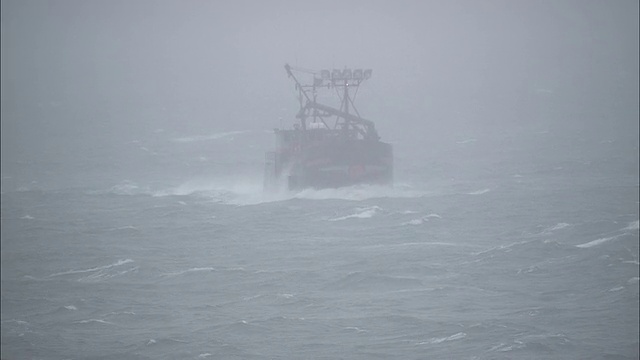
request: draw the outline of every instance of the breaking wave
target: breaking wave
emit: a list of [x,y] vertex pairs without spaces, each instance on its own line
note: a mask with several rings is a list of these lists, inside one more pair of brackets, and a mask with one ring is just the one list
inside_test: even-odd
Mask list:
[[129,263],[134,261],[130,259],[123,259],[125,260],[120,260],[112,264],[107,265],[103,266],[86,269],[76,270],[71,270],[63,272],[60,272],[49,275],[49,277],[54,277],[68,275],[83,273],[95,272],[109,269]]
[[[294,199],[315,200],[341,200],[360,201],[378,198],[409,198],[420,197],[430,195],[425,191],[421,191],[405,185],[390,186],[370,185],[357,185],[349,187],[326,189],[306,189],[298,191],[264,192],[262,179],[248,178],[227,178],[225,179],[209,179],[191,180],[177,186],[154,192],[150,192],[152,196],[182,196],[197,195],[210,198],[215,201],[231,205],[254,205]],[[124,192],[133,192],[140,187],[131,188],[127,187]]]
[[331,221],[338,221],[350,219],[354,218],[361,219],[371,218],[372,217],[377,213],[383,209],[377,206],[371,206],[373,207],[359,208],[356,209],[356,213],[331,219],[328,220]]
[[176,138],[172,139],[173,142],[184,143],[196,142],[203,141],[216,140],[224,138],[231,137],[234,135],[243,134],[249,131],[245,130],[243,131],[233,131],[216,133],[208,135],[199,135],[187,137]]

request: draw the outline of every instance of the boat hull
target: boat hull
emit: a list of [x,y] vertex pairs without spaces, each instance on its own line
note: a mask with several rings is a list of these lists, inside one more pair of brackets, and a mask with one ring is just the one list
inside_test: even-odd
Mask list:
[[362,184],[379,184],[388,185],[393,183],[393,150],[390,144],[375,140],[353,139],[336,137],[310,141],[302,143],[293,141],[287,146],[278,147],[276,151],[267,153],[265,172],[265,189],[270,190],[276,190],[280,189],[295,190],[307,188],[334,188]]

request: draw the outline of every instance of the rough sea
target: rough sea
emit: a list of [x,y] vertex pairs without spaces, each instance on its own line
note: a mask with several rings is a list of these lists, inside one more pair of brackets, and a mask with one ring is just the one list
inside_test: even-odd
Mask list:
[[262,192],[263,159],[273,140],[271,132],[247,128],[188,137],[159,130],[90,152],[90,147],[57,161],[53,158],[3,161],[1,199],[1,358],[8,359],[639,359],[639,213],[637,133],[621,138],[550,129],[533,129],[455,138],[433,145],[412,146],[400,139],[385,139],[395,145],[395,184],[391,187],[367,186],[273,194]]

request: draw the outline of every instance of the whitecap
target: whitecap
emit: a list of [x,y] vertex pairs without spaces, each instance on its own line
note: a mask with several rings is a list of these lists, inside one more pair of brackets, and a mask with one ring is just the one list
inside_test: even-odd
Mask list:
[[199,268],[192,268],[185,270],[177,272],[169,273],[164,274],[164,276],[175,276],[193,272],[211,272],[216,271],[216,269],[212,267],[201,267]]
[[101,270],[85,277],[83,278],[78,279],[78,281],[94,281],[108,279],[118,276],[121,276],[130,272],[138,271],[138,267],[133,267],[131,268],[113,273],[106,272],[105,270]]
[[216,133],[209,135],[199,135],[188,137],[176,138],[172,139],[173,142],[184,143],[197,142],[202,141],[215,140],[231,136],[248,132],[249,131],[232,131]]
[[361,208],[357,208],[356,210],[357,212],[353,214],[340,217],[331,219],[327,220],[329,221],[339,221],[354,218],[364,219],[373,217],[376,213],[383,209],[377,206],[371,206],[373,207]]
[[400,225],[419,225],[423,224],[424,221],[428,219],[421,218],[417,218],[419,219],[415,219],[405,222],[404,222]]
[[624,289],[624,286],[618,286],[620,287],[616,287],[608,290],[610,292],[615,292],[620,291]]
[[437,338],[432,338],[425,342],[418,343],[420,344],[418,345],[429,344],[436,344],[448,341],[452,341],[462,339],[464,338],[468,335],[464,332],[460,332],[453,335],[447,337]]
[[619,236],[612,236],[614,237],[609,237],[597,239],[587,243],[576,245],[576,247],[581,248],[588,248],[599,245],[606,242],[613,240]]
[[204,358],[212,356],[212,354],[208,353],[203,353],[199,355],[198,358]]
[[93,272],[107,269],[133,262],[133,260],[131,259],[124,259],[116,262],[112,264],[107,265],[88,269],[76,270],[71,270],[63,272],[56,273],[49,275],[49,277],[53,277],[67,275],[82,273]]
[[27,214],[28,215],[26,215],[20,218],[23,219],[28,220],[32,220],[35,218],[31,216]]
[[155,152],[143,146],[138,148],[143,151],[144,151],[153,155],[157,155],[157,152]]
[[400,225],[418,225],[422,224],[427,221],[431,218],[435,218],[439,219],[443,218],[438,214],[434,213],[431,213],[420,218],[411,220],[403,223]]
[[378,198],[415,198],[428,195],[430,193],[414,189],[410,186],[403,184],[394,184],[393,186],[375,185],[356,185],[347,187],[326,189],[307,189],[300,191],[292,197],[296,198],[314,200],[327,200],[331,199],[359,201]]
[[135,195],[148,193],[148,189],[140,188],[137,184],[129,180],[125,180],[111,187],[108,192],[118,195]]
[[358,333],[365,333],[369,331],[365,330],[364,330],[357,327],[346,327],[343,329],[348,330],[352,330]]
[[73,311],[77,310],[77,308],[76,307],[72,305],[67,305],[69,306],[64,306],[64,308],[68,310]]
[[487,193],[491,191],[492,190],[488,188],[484,188],[486,189],[483,189],[467,193],[469,195],[481,195]]
[[637,221],[630,222],[628,226],[623,229],[624,230],[631,230],[631,231],[635,230],[639,230],[640,226],[640,220],[635,220]]
[[113,323],[100,319],[86,319],[88,320],[83,320],[77,321],[75,322],[81,324],[92,323],[97,323],[108,324],[112,325]]
[[118,231],[131,230],[138,231],[138,228],[134,226],[130,225],[125,226],[119,227],[118,227],[107,229],[107,231]]
[[632,277],[634,278],[630,278],[627,282],[630,284],[638,283],[640,279],[639,277]]
[[554,226],[547,229],[545,230],[548,231],[553,231],[563,229],[570,226],[570,224],[566,223],[559,223]]

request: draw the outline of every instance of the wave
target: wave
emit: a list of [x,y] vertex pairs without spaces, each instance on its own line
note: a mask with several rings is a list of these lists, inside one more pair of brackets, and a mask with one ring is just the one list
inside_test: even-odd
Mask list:
[[250,131],[245,130],[243,131],[232,131],[216,133],[208,135],[199,135],[187,137],[175,138],[170,141],[181,143],[199,142],[202,141],[216,140],[231,136],[246,133]]
[[637,220],[632,222],[626,227],[622,229],[625,230],[629,230],[633,231],[635,230],[639,230],[640,226],[640,220]]
[[463,332],[460,332],[447,337],[437,338],[432,338],[424,342],[417,343],[419,344],[417,345],[432,344],[436,344],[448,341],[452,341],[461,339],[466,338],[467,334]]
[[169,188],[152,193],[153,197],[176,196],[188,196],[195,195],[205,197],[217,202],[232,205],[254,205],[258,204],[284,200],[287,198],[284,194],[272,194],[263,192],[262,180],[247,178],[227,178],[223,179],[205,179],[191,180],[174,187]]
[[327,189],[306,189],[296,193],[293,197],[302,199],[319,200],[328,200],[333,199],[359,201],[378,198],[416,198],[429,195],[429,192],[418,190],[406,184],[398,184],[393,186],[373,185],[356,185],[348,187]]
[[331,283],[327,287],[327,289],[343,291],[366,291],[373,290],[378,291],[395,292],[400,290],[417,289],[423,289],[424,286],[421,280],[413,277],[403,277],[383,275],[373,274],[361,272],[353,272]]
[[165,276],[175,276],[182,275],[187,273],[200,272],[211,272],[216,271],[216,269],[212,267],[203,267],[199,268],[191,268],[186,270],[170,273],[162,274]]
[[484,188],[486,189],[483,189],[467,193],[467,195],[481,195],[487,193],[491,191],[492,190],[488,188]]
[[639,221],[637,220],[629,223],[626,227],[622,228],[617,231],[613,232],[618,234],[611,236],[603,237],[586,243],[580,244],[575,246],[579,248],[588,248],[600,245],[611,241],[624,236],[628,235],[632,235],[629,231],[633,232],[638,230],[639,226]]
[[86,319],[88,320],[83,320],[77,321],[74,323],[80,324],[97,323],[113,325],[113,323],[100,319]]
[[118,195],[140,195],[149,194],[150,192],[149,188],[140,186],[136,183],[129,180],[125,180],[113,186],[105,192],[108,193]]
[[[378,198],[415,198],[428,195],[430,193],[413,189],[409,186],[398,185],[394,186],[368,185],[356,185],[348,187],[327,189],[306,189],[298,191],[267,192],[263,190],[262,178],[258,179],[245,177],[231,177],[227,178],[190,180],[179,185],[154,192],[149,193],[156,197],[173,196],[185,196],[196,195],[209,198],[220,203],[240,206],[253,205],[283,201],[294,199],[315,200],[341,200],[360,201]],[[125,183],[111,191],[121,194],[139,194],[145,190],[133,184]]]
[[545,230],[544,232],[556,231],[557,230],[563,229],[572,225],[568,224],[569,223],[559,223],[554,226],[546,229]]
[[133,262],[133,259],[124,259],[116,262],[112,264],[102,266],[93,268],[77,270],[70,270],[68,271],[55,273],[48,276],[49,278],[54,277],[68,275],[83,273],[94,272],[105,270]]
[[607,237],[594,240],[590,242],[577,245],[576,246],[576,247],[581,248],[588,248],[599,245],[604,243],[615,239],[619,237],[621,235],[616,235],[618,236]]
[[430,218],[436,218],[441,219],[441,216],[437,214],[433,213],[435,214],[430,214],[417,219],[414,219],[403,223],[400,225],[420,225],[427,221],[429,221]]
[[357,212],[353,214],[340,217],[327,220],[330,221],[338,221],[350,219],[354,218],[363,219],[370,218],[383,209],[377,206],[370,206],[372,207],[361,208],[357,208],[356,210]]

